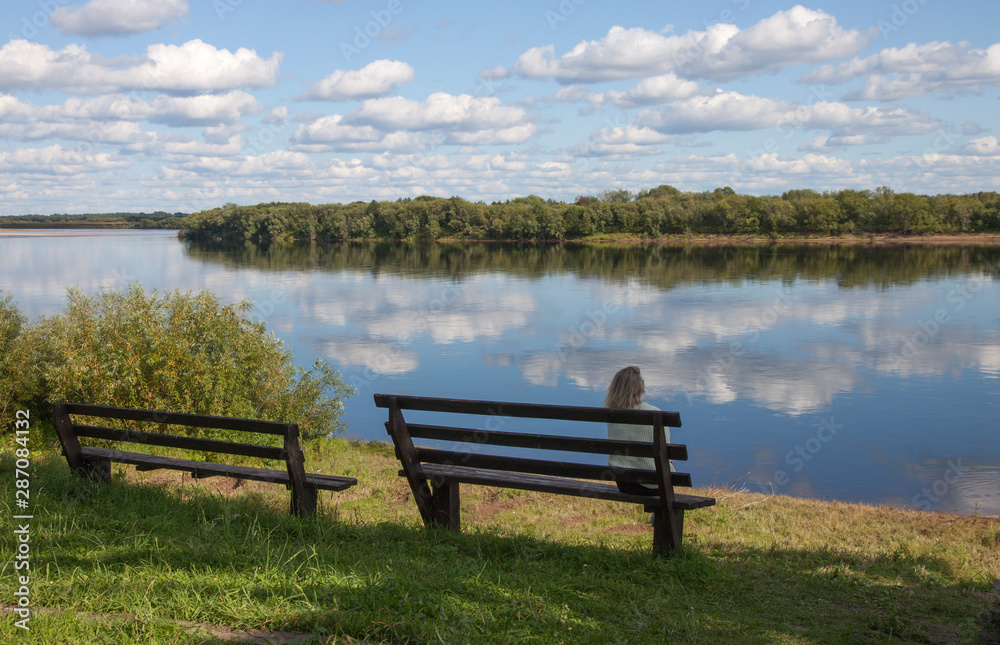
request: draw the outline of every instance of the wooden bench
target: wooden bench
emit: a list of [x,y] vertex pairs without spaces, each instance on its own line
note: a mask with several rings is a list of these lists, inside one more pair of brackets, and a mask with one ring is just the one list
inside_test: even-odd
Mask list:
[[[382,394],[373,395],[377,407],[388,409],[387,431],[392,437],[402,468],[399,474],[407,478],[424,524],[460,530],[460,484],[471,484],[637,503],[653,514],[653,550],[656,555],[681,551],[684,511],[715,505],[715,498],[676,493],[675,486],[691,487],[691,475],[670,471],[670,461],[687,460],[686,446],[664,442],[663,426],[681,427],[678,412],[668,412],[463,400]],[[623,423],[647,425],[655,428],[653,443],[500,431],[504,416],[602,423]],[[606,463],[592,464],[528,457],[489,454],[483,446],[497,446],[520,449],[521,454],[540,450],[653,458],[656,470],[613,469]],[[404,420],[403,410],[486,416],[477,429],[412,423]],[[654,496],[623,494],[614,483],[619,481],[653,484],[659,489]],[[451,448],[416,446],[414,439],[454,442]],[[606,433],[606,425],[598,431]]]
[[[297,424],[201,415],[175,413],[73,403],[54,405],[53,419],[65,456],[72,470],[106,483],[111,481],[111,462],[131,464],[141,471],[169,469],[189,472],[195,479],[221,476],[283,484],[292,491],[290,509],[293,514],[305,516],[315,514],[318,490],[342,491],[358,483],[355,478],[308,473],[304,469],[304,457],[298,441],[299,434]],[[284,437],[282,447],[113,428],[75,423],[70,415],[211,429],[235,430]],[[91,438],[285,461],[285,470],[232,465],[130,452],[111,448],[80,445],[79,437]]]

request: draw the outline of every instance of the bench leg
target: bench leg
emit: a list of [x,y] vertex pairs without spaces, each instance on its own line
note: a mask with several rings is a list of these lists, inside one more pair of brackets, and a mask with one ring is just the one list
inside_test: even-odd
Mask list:
[[86,457],[82,460],[83,465],[81,471],[83,475],[96,482],[100,482],[106,484],[110,484],[112,480],[111,466],[111,462],[108,458]]
[[684,510],[660,509],[653,512],[653,524],[654,528],[653,547],[654,555],[667,556],[673,554],[680,554],[682,550],[683,519]]
[[317,489],[312,486],[308,486],[303,487],[300,494],[299,487],[292,485],[292,489],[290,510],[291,514],[305,517],[315,515],[317,506]]
[[431,499],[431,512],[433,524],[440,527],[460,531],[461,527],[460,520],[460,493],[458,481],[434,486]]

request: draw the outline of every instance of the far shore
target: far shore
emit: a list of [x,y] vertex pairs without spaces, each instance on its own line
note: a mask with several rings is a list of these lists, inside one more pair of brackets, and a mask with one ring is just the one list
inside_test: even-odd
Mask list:
[[651,241],[664,242],[675,242],[679,241],[703,244],[718,244],[722,245],[738,243],[759,244],[782,243],[854,244],[878,244],[891,245],[895,244],[934,245],[940,244],[967,245],[1000,244],[1000,234],[992,233],[988,234],[946,234],[924,235],[890,235],[793,237],[779,238],[729,236],[707,236],[687,238],[681,237],[666,238]]
[[29,236],[36,237],[40,236],[45,237],[67,237],[100,235],[104,231],[128,231],[123,235],[139,235],[154,229],[126,229],[116,228],[94,229],[75,229],[71,228],[63,229],[32,229],[28,228],[20,229],[0,229],[0,237],[22,237]]
[[[1000,233],[983,233],[979,234],[946,234],[908,235],[888,234],[829,236],[796,236],[775,238],[733,235],[682,235],[654,238],[604,236],[558,240],[520,240],[541,243],[558,242],[603,244],[628,243],[691,244],[714,245],[797,243],[834,244],[917,245],[1000,245]],[[0,237],[42,236],[61,237],[94,236],[109,230],[121,231],[123,235],[141,235],[155,229],[108,228],[0,228]],[[438,238],[438,242],[454,243],[469,242],[518,242],[519,240],[479,240],[464,238]],[[424,240],[394,240],[403,242]],[[359,239],[358,241],[387,241]]]

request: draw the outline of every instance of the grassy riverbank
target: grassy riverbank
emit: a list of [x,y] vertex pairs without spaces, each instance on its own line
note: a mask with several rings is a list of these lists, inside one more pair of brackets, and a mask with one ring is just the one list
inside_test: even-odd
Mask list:
[[[14,627],[13,615],[0,618],[5,643],[210,643],[206,628],[267,629],[272,640],[308,633],[310,642],[471,643],[801,643],[874,642],[977,643],[984,632],[1000,633],[1000,519],[918,512],[717,490],[718,506],[687,514],[684,557],[654,560],[650,555],[651,530],[641,509],[614,503],[466,486],[463,498],[464,535],[423,529],[390,446],[335,440],[308,444],[306,457],[309,470],[359,477],[359,485],[343,493],[322,493],[320,515],[304,521],[287,515],[288,493],[280,486],[215,478],[196,482],[173,472],[136,473],[121,466],[113,487],[93,487],[72,476],[57,451],[33,451],[30,600],[34,609],[29,633]],[[5,603],[12,604],[14,536],[7,530],[0,537]],[[6,446],[0,460],[5,518],[13,517],[14,458]]]

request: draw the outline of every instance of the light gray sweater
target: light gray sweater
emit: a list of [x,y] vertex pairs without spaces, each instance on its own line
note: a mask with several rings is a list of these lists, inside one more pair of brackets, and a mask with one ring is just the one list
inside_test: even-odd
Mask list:
[[[653,441],[653,427],[645,425],[614,423],[608,423],[608,438],[613,440],[636,441],[642,441],[649,442]],[[652,458],[611,455],[609,459],[609,466],[616,471],[623,469],[636,469],[655,470],[655,464]],[[643,401],[632,409],[645,410],[658,410],[660,409]],[[664,434],[666,442],[670,442],[670,428],[664,425]],[[671,464],[671,472],[674,466]]]

